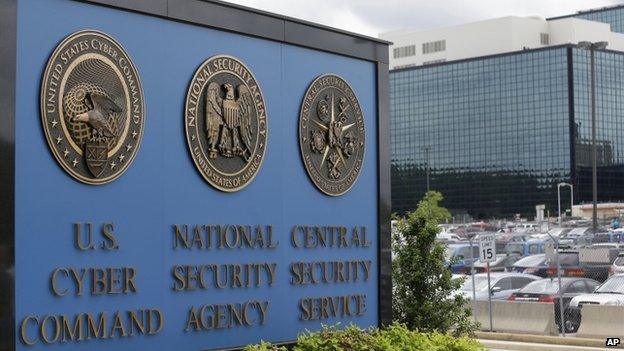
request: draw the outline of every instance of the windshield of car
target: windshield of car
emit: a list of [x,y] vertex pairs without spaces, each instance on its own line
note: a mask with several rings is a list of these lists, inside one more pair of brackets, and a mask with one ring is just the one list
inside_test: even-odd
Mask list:
[[506,248],[506,252],[511,253],[523,253],[524,251],[524,243],[520,242],[511,242],[507,244]]
[[527,267],[539,266],[544,264],[546,260],[545,256],[543,255],[535,255],[531,256],[528,256],[524,258],[521,259],[514,264],[514,266]]
[[570,236],[577,235],[581,235],[585,233],[588,229],[589,228],[583,227],[581,228],[575,228],[571,230],[568,234]]
[[563,230],[563,228],[553,228],[549,230],[548,233],[554,236],[559,236]]
[[520,293],[543,294],[555,294],[559,292],[558,285],[558,280],[554,279],[542,279],[544,280],[535,281],[530,283],[523,288],[519,291]]
[[[475,291],[486,291],[488,286],[487,277],[488,276],[481,276],[475,275],[474,279],[476,288]],[[460,290],[463,291],[472,291],[472,278],[467,278],[463,285],[461,286]],[[492,286],[495,283],[491,282]]]
[[553,228],[549,230],[548,233],[554,236],[560,236],[570,231],[570,229],[564,228]]
[[619,258],[618,256],[614,262],[615,265],[618,266],[624,266],[624,256],[619,256]]
[[596,293],[609,293],[624,294],[624,276],[614,276],[601,285],[596,291]]

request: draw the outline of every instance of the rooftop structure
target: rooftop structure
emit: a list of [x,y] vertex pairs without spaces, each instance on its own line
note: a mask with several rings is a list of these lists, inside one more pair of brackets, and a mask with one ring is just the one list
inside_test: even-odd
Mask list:
[[452,61],[516,51],[533,49],[566,44],[575,44],[581,41],[607,41],[611,50],[624,51],[624,34],[612,30],[610,24],[573,17],[565,17],[553,19],[546,19],[540,16],[521,17],[517,16],[510,16],[466,24],[423,31],[405,29],[383,33],[379,37],[394,43],[390,49],[390,69],[396,69]]

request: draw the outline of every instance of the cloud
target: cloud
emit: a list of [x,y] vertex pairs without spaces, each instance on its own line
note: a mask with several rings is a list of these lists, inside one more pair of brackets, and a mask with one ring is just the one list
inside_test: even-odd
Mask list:
[[228,0],[234,3],[326,25],[375,37],[381,32],[404,28],[429,29],[512,15],[524,16],[538,14],[548,17],[570,14],[583,10],[619,4],[624,4],[624,0],[458,0],[317,0],[313,1],[295,0]]

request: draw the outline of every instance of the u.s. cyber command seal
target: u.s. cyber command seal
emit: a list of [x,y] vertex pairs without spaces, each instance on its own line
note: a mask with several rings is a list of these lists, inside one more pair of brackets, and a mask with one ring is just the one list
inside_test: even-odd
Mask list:
[[43,77],[41,92],[41,116],[46,139],[53,154],[64,170],[76,179],[84,183],[97,185],[111,182],[123,174],[135,158],[141,142],[145,120],[144,96],[138,73],[128,54],[118,42],[106,34],[89,29],[71,34],[58,45],[50,58]]
[[299,126],[299,140],[303,163],[312,182],[324,193],[331,196],[338,196],[344,194],[354,185],[362,169],[365,147],[365,128],[361,107],[351,86],[342,78],[333,74],[326,74],[318,77],[311,83],[303,99],[300,113]]
[[267,114],[260,86],[249,68],[236,58],[219,54],[208,59],[200,66],[193,77],[188,90],[185,107],[185,127],[187,140],[191,155],[198,170],[208,183],[221,191],[232,192],[240,190],[249,184],[257,174],[263,162],[267,141]]

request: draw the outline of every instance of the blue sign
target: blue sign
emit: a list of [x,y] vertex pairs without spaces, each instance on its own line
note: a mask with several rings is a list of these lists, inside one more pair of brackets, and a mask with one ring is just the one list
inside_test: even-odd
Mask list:
[[[388,160],[379,147],[379,110],[380,63],[375,59],[362,58],[353,39],[354,52],[338,53],[263,33],[236,33],[236,23],[212,25],[193,18],[191,5],[169,5],[168,13],[158,8],[144,12],[139,1],[124,9],[70,0],[17,0],[16,16],[14,212],[14,350],[204,350],[237,347],[261,341],[292,342],[302,330],[318,330],[322,324],[355,324],[361,327],[380,325],[380,288],[380,267],[388,267],[387,252],[381,256],[380,228],[387,226],[379,200],[388,187],[381,180],[380,165]],[[85,162],[91,162],[80,174],[105,176],[115,165],[127,167],[110,182],[96,185],[71,176],[72,158],[62,165],[64,147],[53,153],[55,139],[49,139],[41,118],[48,95],[42,89],[42,77],[53,52],[70,34],[88,30],[108,36],[122,46],[136,71],[144,106],[141,142],[131,143],[132,163],[126,166],[124,152],[114,153],[104,132],[84,140]],[[199,170],[185,135],[185,104],[190,83],[202,63],[218,54],[237,58],[251,71],[262,93],[266,115],[266,151],[253,179],[238,191],[226,192],[213,187]],[[298,131],[302,100],[312,81],[324,74],[335,74],[347,82],[359,101],[366,136],[360,172],[351,189],[339,196],[328,196],[318,189],[307,174],[302,159]],[[97,110],[97,94],[108,96],[110,114],[123,110],[125,102],[91,87],[73,94],[90,109]],[[218,4],[225,15],[242,11],[256,19],[261,17],[290,24],[289,20]],[[309,33],[353,37],[300,23]],[[131,127],[125,139],[124,148],[133,140]],[[88,121],[84,111],[71,121]],[[113,51],[99,47],[105,57]]]

